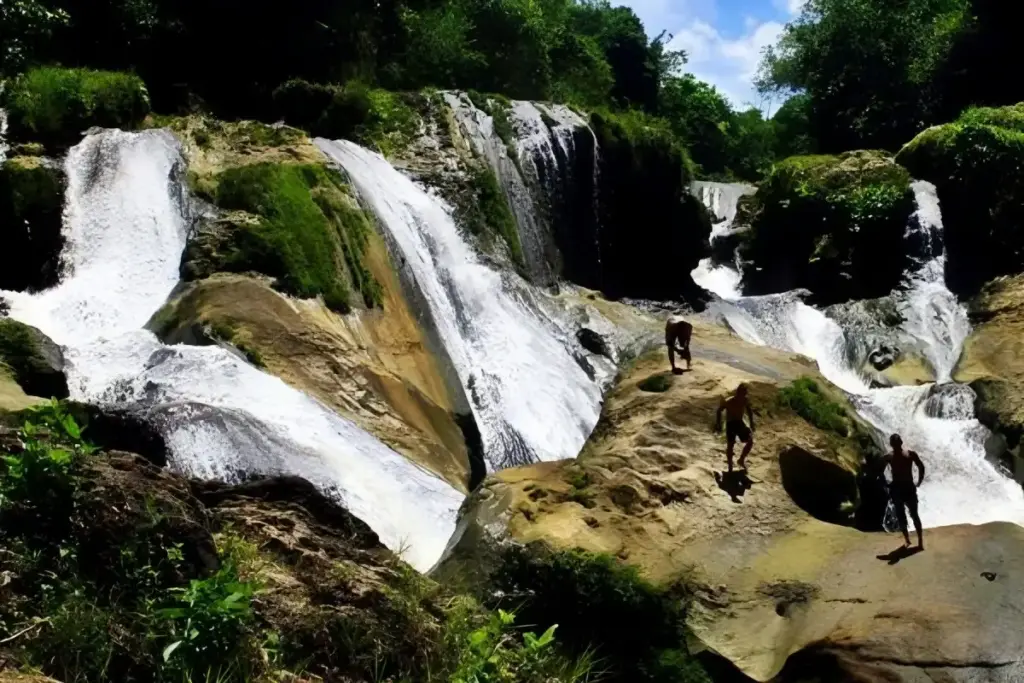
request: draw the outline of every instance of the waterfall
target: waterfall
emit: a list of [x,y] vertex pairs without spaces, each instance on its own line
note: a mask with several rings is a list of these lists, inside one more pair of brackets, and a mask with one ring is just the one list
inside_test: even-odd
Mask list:
[[[974,394],[969,387],[951,383],[951,375],[970,330],[965,309],[945,287],[941,213],[935,187],[927,182],[913,183],[918,208],[907,231],[907,238],[923,245],[923,256],[892,297],[905,320],[902,330],[919,341],[936,371],[938,383],[924,386],[873,389],[851,361],[850,340],[840,325],[804,302],[796,292],[758,297],[742,297],[735,291],[712,304],[711,310],[748,342],[800,353],[816,361],[822,375],[848,394],[857,412],[884,435],[900,433],[907,447],[920,453],[928,472],[919,494],[922,522],[929,527],[966,523],[980,524],[995,521],[1024,522],[1024,492],[1018,484],[1003,475],[987,460],[984,445],[989,433],[974,417]],[[699,285],[709,289],[718,285],[711,270],[699,269],[693,273]]]
[[[713,246],[716,241],[733,233],[733,227],[738,210],[738,204],[741,198],[756,193],[756,187],[748,185],[695,181],[691,186],[691,192],[699,198],[712,214],[713,222],[710,240]],[[717,264],[712,257],[701,260],[691,276],[698,285],[725,300],[735,300],[741,296],[742,277],[737,256],[733,267]]]
[[373,209],[390,238],[406,280],[413,283],[430,312],[433,325],[451,360],[469,399],[482,436],[486,458],[491,471],[542,460],[574,459],[598,420],[602,398],[601,377],[596,377],[592,363],[578,354],[576,341],[544,298],[514,273],[500,272],[485,265],[461,235],[446,205],[393,168],[383,157],[346,141],[316,140],[318,146],[345,169],[364,201]]
[[[6,159],[8,150],[7,136],[8,124],[8,115],[5,109],[0,108],[0,164],[4,163]],[[3,85],[0,85],[0,94],[2,94]]]
[[299,475],[338,499],[394,549],[407,548],[405,559],[420,570],[429,569],[441,554],[453,530],[462,496],[447,484],[423,470],[320,403],[218,347],[165,346],[143,327],[177,286],[179,266],[191,223],[190,202],[183,184],[184,166],[179,143],[168,131],[132,133],[110,130],[88,136],[69,152],[65,164],[67,183],[61,282],[54,288],[34,295],[4,291],[12,317],[39,328],[65,348],[69,386],[74,400],[140,412],[161,429],[171,454],[172,468],[188,476],[234,480],[243,475]]

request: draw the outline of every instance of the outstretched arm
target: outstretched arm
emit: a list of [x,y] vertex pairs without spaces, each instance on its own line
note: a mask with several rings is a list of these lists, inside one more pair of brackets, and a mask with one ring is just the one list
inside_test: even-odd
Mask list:
[[723,400],[720,404],[718,409],[716,413],[715,426],[715,432],[720,431],[722,427],[722,414],[725,409],[725,404]]
[[746,408],[746,410],[749,420],[751,431],[755,431],[754,415],[750,404],[748,401]]
[[923,482],[925,475],[925,467],[922,461],[916,452],[911,452],[912,457],[914,464],[918,467],[919,475],[917,485],[919,488]]

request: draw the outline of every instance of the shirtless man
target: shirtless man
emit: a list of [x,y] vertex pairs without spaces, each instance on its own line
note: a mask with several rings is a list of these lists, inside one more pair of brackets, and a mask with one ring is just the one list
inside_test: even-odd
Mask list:
[[[925,468],[918,454],[912,451],[903,451],[902,437],[895,433],[889,440],[893,450],[883,458],[884,466],[890,467],[892,474],[892,482],[889,488],[890,496],[895,508],[906,547],[911,545],[905,508],[909,510],[917,533],[918,547],[923,550],[922,526],[918,513],[918,502],[917,489],[923,481],[925,474]],[[913,476],[913,468],[916,464],[919,475],[916,485]]]
[[[675,364],[675,354],[678,352],[682,358],[686,360],[687,370],[691,369],[692,359],[689,346],[693,330],[693,326],[680,316],[674,315],[667,320],[665,332],[665,338],[668,348],[670,363],[674,374],[680,374]],[[675,348],[678,341],[679,348]]]
[[[724,410],[726,417],[727,455],[729,472],[733,470],[734,445],[737,439],[745,443],[739,462],[740,470],[745,469],[746,459],[753,447],[754,417],[748,398],[748,387],[744,384],[740,384],[734,395],[722,401],[716,414],[716,431],[720,431],[722,425],[721,418]],[[749,418],[750,425],[749,429],[743,420],[744,412]]]

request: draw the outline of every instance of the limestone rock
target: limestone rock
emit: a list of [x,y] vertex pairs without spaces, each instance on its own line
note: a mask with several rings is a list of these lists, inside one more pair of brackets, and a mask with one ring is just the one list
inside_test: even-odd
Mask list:
[[57,283],[59,272],[59,257],[64,242],[61,230],[64,193],[66,181],[60,162],[34,156],[11,157],[0,165],[0,245],[0,289],[20,291],[45,289]]
[[69,394],[66,379],[64,375],[64,359],[62,349],[38,329],[8,318],[0,318],[0,374],[9,375],[27,395],[49,398],[65,398]]

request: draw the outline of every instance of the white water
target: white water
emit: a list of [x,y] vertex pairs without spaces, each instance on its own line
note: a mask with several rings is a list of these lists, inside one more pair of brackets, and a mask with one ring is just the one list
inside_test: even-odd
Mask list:
[[499,272],[484,265],[459,232],[446,205],[393,168],[384,158],[347,141],[333,142],[320,139],[316,144],[346,170],[364,200],[371,206],[403,257],[406,273],[426,301],[436,329],[465,389],[482,435],[487,464],[493,471],[534,461],[575,458],[599,418],[602,395],[600,383],[591,378],[576,359],[576,343],[554,319],[548,306],[516,274]]
[[392,549],[407,548],[406,560],[419,569],[428,570],[440,556],[452,532],[462,496],[450,486],[417,467],[356,426],[280,380],[255,369],[224,349],[213,347],[165,346],[142,327],[167,299],[178,281],[178,271],[190,224],[189,205],[180,180],[184,164],[176,138],[163,131],[136,133],[106,131],[90,136],[70,151],[65,164],[68,180],[64,227],[65,245],[61,283],[37,295],[2,293],[11,304],[11,316],[39,328],[66,348],[68,382],[75,400],[143,411],[162,428],[176,469],[193,477],[232,479],[242,475],[297,474],[341,499],[352,513],[367,523]]
[[[731,234],[738,210],[738,203],[741,197],[756,193],[756,188],[748,185],[695,181],[690,189],[708,208],[714,219],[710,238],[711,242]],[[691,275],[696,283],[705,289],[728,301],[733,301],[741,297],[741,275],[738,268],[715,264],[712,258],[702,259]]]
[[[735,290],[711,307],[738,335],[752,343],[793,351],[814,359],[825,377],[849,394],[859,413],[885,436],[899,432],[908,448],[918,451],[927,466],[927,476],[920,492],[922,522],[931,527],[963,523],[979,524],[994,521],[1024,522],[1024,492],[1018,484],[1003,475],[986,459],[984,445],[989,432],[974,418],[973,393],[968,387],[949,382],[970,328],[965,310],[944,285],[944,256],[936,249],[929,250],[933,255],[907,276],[903,288],[893,295],[905,320],[904,331],[921,341],[936,372],[939,384],[874,390],[849,360],[845,331],[821,312],[803,303],[795,293],[757,297],[740,297]],[[908,231],[927,231],[930,240],[941,241],[941,214],[934,186],[920,181],[913,185],[919,209]],[[698,268],[693,274],[698,284],[710,290],[719,286],[714,272]]]

